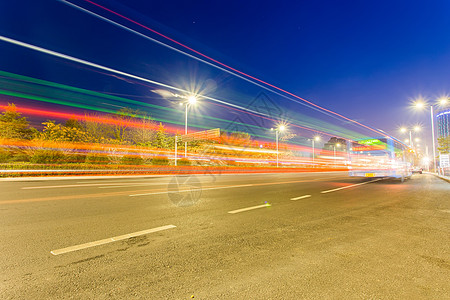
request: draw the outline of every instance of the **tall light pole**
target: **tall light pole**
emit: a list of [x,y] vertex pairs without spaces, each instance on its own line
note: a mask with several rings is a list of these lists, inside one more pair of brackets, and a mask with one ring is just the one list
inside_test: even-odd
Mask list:
[[320,141],[320,136],[315,136],[312,140],[312,160],[313,164],[315,160],[315,141]]
[[271,128],[272,132],[274,130],[276,134],[276,151],[277,157],[276,161],[277,165],[277,169],[279,166],[279,133],[284,131],[286,128],[286,126],[284,125],[280,125],[275,128]]
[[[428,104],[430,108],[431,127],[432,133],[432,137],[433,157],[433,171],[436,172],[436,152],[434,128],[434,111],[433,104]],[[416,101],[414,105],[416,109],[423,109],[428,105],[425,103],[420,101]],[[448,103],[448,97],[444,97],[438,100],[438,104],[442,106],[446,106]]]
[[340,148],[338,147],[340,147],[340,143],[335,144],[333,145],[334,153],[334,162],[335,166],[337,164],[336,159],[336,147]]
[[403,127],[400,128],[400,132],[404,133],[408,131],[409,131],[409,144],[410,148],[413,148],[413,146],[412,131],[417,132],[421,130],[421,127],[417,125],[411,128]]
[[435,133],[434,126],[434,114],[433,107],[431,104],[430,109],[431,126],[432,130],[432,138],[433,156],[433,172],[436,172],[436,153],[435,138],[434,131]]
[[[189,134],[188,133],[188,109],[190,105],[195,105],[196,101],[197,103],[197,99],[196,97],[192,95],[193,96],[189,96],[185,104],[185,135]],[[187,142],[185,142],[185,159],[187,156]]]

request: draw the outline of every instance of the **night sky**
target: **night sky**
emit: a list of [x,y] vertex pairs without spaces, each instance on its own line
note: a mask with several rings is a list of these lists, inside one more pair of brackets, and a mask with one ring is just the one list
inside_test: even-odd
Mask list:
[[[232,67],[270,83],[326,108],[369,126],[380,129],[399,137],[398,126],[422,123],[425,127],[423,138],[429,137],[429,112],[415,113],[408,107],[412,100],[420,96],[433,101],[450,92],[450,1],[179,1],[95,0],[95,2],[130,18]],[[183,88],[199,87],[208,95],[245,107],[254,103],[255,98],[267,96],[281,112],[279,118],[314,127],[324,123],[323,129],[331,132],[336,126],[337,133],[356,139],[358,134],[371,135],[366,130],[300,105],[229,74],[175,52],[72,7],[61,1],[39,0],[18,1],[0,1],[0,35],[49,49],[149,79]],[[162,98],[152,91],[158,87],[130,79],[124,80],[93,68],[0,41],[0,71],[7,72],[176,109],[176,100]],[[252,121],[210,103],[193,112],[192,121],[199,129],[227,125],[200,118],[205,115],[232,121],[238,119],[244,123]],[[176,45],[153,33],[103,10],[83,0],[69,1],[170,45]],[[33,107],[67,111],[64,107],[49,103],[15,99],[14,101]],[[161,119],[177,125],[181,113],[161,114]],[[313,133],[292,128],[299,136],[310,137]],[[96,107],[111,107],[116,104],[99,100]],[[252,120],[259,127],[274,126],[269,122]],[[42,92],[58,98],[57,91],[47,90]],[[149,115],[159,116],[160,112],[148,108]],[[11,99],[2,95],[0,100],[4,103]]]

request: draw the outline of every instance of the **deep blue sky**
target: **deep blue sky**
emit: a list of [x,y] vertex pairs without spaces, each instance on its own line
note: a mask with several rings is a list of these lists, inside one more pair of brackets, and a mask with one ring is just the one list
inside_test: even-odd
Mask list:
[[[433,100],[443,94],[450,93],[450,1],[156,1],[141,1],[133,0],[113,1],[99,0],[93,1],[108,7],[236,68],[269,82],[325,107],[369,125],[395,134],[399,125],[419,122],[429,126],[428,113],[417,114],[408,109],[409,101],[420,95]],[[236,98],[245,94],[252,98],[260,91],[232,80],[209,67],[194,63],[188,59],[89,16],[57,1],[45,0],[40,1],[24,0],[20,1],[1,1],[0,6],[0,34],[154,79],[176,82],[188,74],[203,78],[213,78],[222,89],[217,96],[226,97],[225,88]],[[0,41],[0,69],[11,72],[104,92],[119,91],[136,95],[139,91],[125,86],[118,88],[115,83],[91,74],[80,77],[75,64],[61,62],[51,58],[43,58],[28,51],[22,53]],[[309,115],[310,111],[286,101],[281,104],[283,109]],[[83,0],[70,1],[96,12],[102,12]],[[49,67],[50,61],[61,66]],[[69,67],[73,75],[67,75]]]

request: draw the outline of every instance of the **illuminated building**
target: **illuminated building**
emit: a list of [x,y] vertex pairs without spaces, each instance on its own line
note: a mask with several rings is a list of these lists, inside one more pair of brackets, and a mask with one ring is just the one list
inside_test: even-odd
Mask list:
[[446,111],[441,112],[436,116],[437,120],[438,138],[450,136],[450,110],[448,110]]

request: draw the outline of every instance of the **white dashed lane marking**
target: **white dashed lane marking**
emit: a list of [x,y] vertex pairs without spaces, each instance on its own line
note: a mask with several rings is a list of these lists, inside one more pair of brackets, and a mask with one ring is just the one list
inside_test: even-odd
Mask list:
[[244,208],[236,210],[230,211],[227,213],[234,214],[247,211],[257,209],[266,207],[270,207],[271,205],[267,203],[266,204],[255,206]]
[[338,188],[324,191],[321,191],[321,193],[328,193],[341,190],[358,186],[366,184],[375,182],[383,179],[384,178],[380,178],[371,181],[355,184]]
[[311,195],[304,195],[302,196],[289,199],[294,201],[298,200],[303,199],[311,197]]
[[159,227],[141,231],[136,232],[123,235],[95,241],[68,247],[51,251],[51,254],[58,255],[66,253],[80,250],[101,245],[135,237],[168,229],[175,228],[175,225],[167,225],[165,226]]

